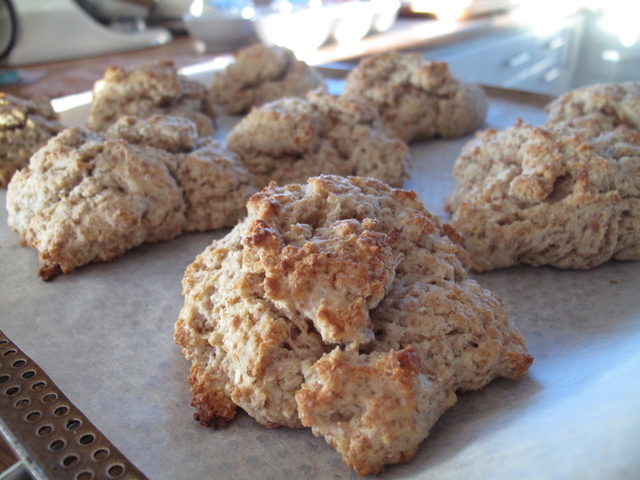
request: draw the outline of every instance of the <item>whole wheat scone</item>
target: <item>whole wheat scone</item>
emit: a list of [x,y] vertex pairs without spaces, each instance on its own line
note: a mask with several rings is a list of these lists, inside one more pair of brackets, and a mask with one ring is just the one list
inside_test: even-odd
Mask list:
[[248,174],[234,156],[213,140],[198,138],[196,125],[183,117],[158,116],[143,120],[132,117],[123,117],[103,135],[84,128],[66,128],[32,156],[29,166],[16,174],[8,189],[7,204],[9,226],[20,234],[22,245],[38,249],[41,267],[39,274],[45,280],[87,264],[114,260],[128,250],[143,243],[169,240],[184,232],[200,231],[233,226],[245,213],[246,200],[254,191]]
[[348,466],[361,476],[381,472],[386,464],[410,461],[440,415],[456,402],[456,391],[481,388],[496,377],[521,378],[533,362],[516,327],[509,321],[504,303],[494,294],[467,277],[468,254],[459,246],[456,231],[426,211],[414,192],[392,188],[373,178],[322,176],[309,179],[307,185],[270,186],[252,196],[248,203],[248,216],[225,237],[212,243],[188,268],[183,279],[184,304],[175,326],[175,339],[192,365],[189,380],[196,420],[215,429],[232,420],[239,406],[265,426],[309,427],[335,448]]
[[319,73],[305,62],[298,60],[292,51],[283,47],[255,44],[240,50],[235,57],[235,61],[228,66],[225,70],[215,75],[211,87],[212,96],[215,102],[223,107],[228,114],[242,114],[248,112],[253,106],[259,106],[276,99],[284,97],[303,97],[311,90],[319,88],[326,88],[325,82]]
[[57,114],[52,108],[50,100],[45,97],[38,97],[31,99],[26,99],[2,92],[0,92],[0,188],[6,188],[16,170],[26,167],[32,154],[63,129]]
[[211,136],[215,131],[216,111],[208,89],[204,85],[179,74],[172,61],[159,61],[140,65],[126,67],[118,66],[111,66],[106,69],[103,78],[96,82],[93,91],[93,98],[87,124],[90,129],[103,133],[122,116],[133,116],[144,119],[156,114],[163,114],[188,118],[197,125],[199,135],[203,137]]
[[253,110],[231,130],[227,138],[227,147],[239,156],[250,172],[256,176],[261,186],[267,186],[271,180],[283,185],[289,183],[303,183],[308,178],[322,174],[368,176],[376,178],[396,187],[402,186],[406,178],[409,161],[409,150],[405,143],[384,133],[378,115],[371,106],[358,100],[338,97],[312,90],[305,98],[286,98],[275,100]]
[[626,125],[632,128],[640,129],[640,81],[629,81],[629,82],[609,84],[599,84],[582,87],[568,92],[558,97],[547,105],[546,110],[549,122],[557,122],[570,121],[579,126],[584,122],[593,122],[595,117],[606,128],[614,128],[619,125]]
[[613,130],[598,133],[596,129],[580,129],[571,124],[557,123],[535,127],[519,122],[512,127],[498,131],[491,129],[479,133],[463,149],[454,166],[455,189],[447,203],[447,210],[452,213],[451,224],[461,233],[464,245],[469,252],[474,270],[482,271],[524,264],[553,266],[561,268],[588,269],[610,260],[640,260],[640,132],[622,125]]
[[406,141],[424,140],[435,137],[449,138],[460,137],[477,129],[483,122],[488,109],[488,102],[484,90],[479,86],[451,75],[447,63],[434,61],[424,61],[419,53],[403,53],[394,51],[379,54],[363,59],[347,77],[342,95],[363,98],[374,105],[380,114],[386,130],[391,134]]

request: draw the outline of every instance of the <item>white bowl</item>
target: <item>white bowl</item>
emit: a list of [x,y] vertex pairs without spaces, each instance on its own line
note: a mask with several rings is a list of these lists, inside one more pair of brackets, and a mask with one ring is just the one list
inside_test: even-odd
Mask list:
[[370,4],[373,11],[373,18],[371,30],[373,32],[380,33],[389,30],[397,20],[401,6],[400,0],[371,0]]
[[222,12],[206,12],[200,16],[195,16],[187,14],[183,18],[184,25],[191,37],[204,43],[207,50],[214,51],[229,51],[243,46],[253,41],[255,32],[253,22],[249,19],[244,18],[240,16]]
[[254,25],[257,36],[265,45],[277,45],[286,47],[294,51],[310,51],[323,45],[329,37],[333,29],[334,18],[326,8],[311,8],[313,9],[300,10],[284,13],[265,11],[260,12],[254,21]]
[[348,2],[327,7],[335,19],[332,31],[333,38],[339,43],[353,43],[358,41],[365,37],[370,31],[372,26],[374,13],[370,2]]

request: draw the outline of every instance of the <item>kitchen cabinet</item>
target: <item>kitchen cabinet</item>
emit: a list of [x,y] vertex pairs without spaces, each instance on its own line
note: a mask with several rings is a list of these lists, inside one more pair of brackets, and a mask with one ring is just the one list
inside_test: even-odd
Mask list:
[[450,70],[456,75],[467,80],[486,85],[531,91],[553,95],[565,86],[567,66],[571,59],[571,51],[575,37],[575,18],[567,18],[553,24],[548,24],[527,28],[514,29],[488,35],[447,46],[422,50],[424,58],[445,61],[449,64]]
[[557,21],[548,20],[539,25],[509,29],[444,46],[432,48],[424,47],[420,49],[425,59],[445,60],[454,74],[462,78],[485,85],[556,95],[584,85],[640,80],[640,35],[635,39],[623,41],[622,30],[606,29],[606,12],[584,10]]

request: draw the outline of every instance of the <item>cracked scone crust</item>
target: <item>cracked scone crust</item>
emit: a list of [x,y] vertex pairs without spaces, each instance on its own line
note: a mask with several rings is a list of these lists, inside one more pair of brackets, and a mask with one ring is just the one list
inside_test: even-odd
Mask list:
[[154,115],[161,114],[188,118],[196,124],[199,136],[208,137],[214,134],[216,114],[214,105],[208,90],[205,86],[178,73],[173,63],[169,61],[160,61],[128,67],[111,66],[106,69],[103,78],[96,83],[93,90],[93,99],[88,120],[88,128],[103,133],[122,116],[133,116],[144,119]]
[[571,121],[579,125],[583,122],[592,122],[596,117],[603,129],[612,129],[619,125],[626,125],[632,128],[640,129],[640,80],[621,83],[611,84],[599,84],[582,87],[568,92],[560,96],[547,105],[546,110],[549,122],[555,122]]
[[212,99],[224,108],[228,114],[245,114],[254,106],[260,106],[270,101],[284,97],[305,97],[308,92],[317,88],[326,89],[325,82],[315,68],[298,59],[292,51],[280,46],[268,46],[257,44],[242,49],[237,53],[234,61],[222,72],[215,75],[211,87]]
[[380,114],[386,130],[392,135],[409,142],[437,137],[448,138],[460,137],[477,129],[483,122],[488,109],[488,102],[484,90],[479,86],[451,75],[446,62],[424,61],[419,53],[387,52],[363,59],[359,64],[346,78],[343,96],[350,96],[362,98],[374,105]]
[[16,171],[27,166],[31,155],[41,147],[51,138],[61,131],[63,127],[48,98],[38,97],[31,99],[25,99],[8,94],[0,92],[0,188],[6,188]]
[[395,187],[401,187],[406,179],[409,160],[409,150],[405,143],[384,133],[378,115],[370,105],[353,99],[342,98],[319,92],[309,92],[306,98],[287,98],[276,100],[255,109],[233,128],[227,138],[227,147],[239,156],[261,186],[267,186],[271,180],[281,185],[289,183],[304,183],[309,178],[323,174],[349,176],[369,176],[383,181]]
[[169,240],[184,232],[199,231],[232,226],[245,214],[246,199],[255,191],[245,170],[228,151],[212,140],[198,138],[195,124],[181,117],[154,116],[144,120],[124,116],[103,135],[84,128],[68,128],[52,139],[32,157],[29,166],[16,174],[8,189],[7,204],[9,226],[20,234],[22,245],[38,249],[41,266],[40,276],[46,280],[89,263],[111,261],[130,249],[143,243]]
[[447,203],[447,210],[452,213],[451,223],[460,233],[472,260],[472,269],[482,271],[525,264],[537,266],[549,265],[561,268],[588,269],[610,260],[640,260],[640,132],[625,126],[603,132],[588,128],[580,129],[571,124],[557,123],[535,127],[519,122],[510,128],[499,131],[490,129],[480,133],[464,147],[454,166],[456,188]]
[[532,362],[518,329],[509,321],[504,304],[498,297],[467,277],[468,256],[459,246],[457,232],[426,211],[414,192],[394,189],[372,178],[324,176],[311,178],[306,185],[269,186],[249,199],[248,216],[225,237],[216,241],[188,267],[183,280],[184,305],[175,326],[175,339],[191,364],[189,380],[196,419],[206,426],[221,427],[231,420],[239,406],[265,426],[309,427],[338,451],[344,462],[361,476],[381,472],[386,464],[410,461],[438,417],[456,402],[456,391],[481,388],[496,377],[522,378]]

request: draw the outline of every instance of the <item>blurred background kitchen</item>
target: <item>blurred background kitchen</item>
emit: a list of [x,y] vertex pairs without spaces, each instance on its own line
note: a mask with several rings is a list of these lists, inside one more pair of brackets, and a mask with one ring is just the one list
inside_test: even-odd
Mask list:
[[284,45],[295,51],[298,57],[314,65],[323,65],[338,73],[351,68],[363,56],[391,49],[420,51],[425,57],[447,61],[455,74],[480,84],[554,95],[585,84],[640,79],[640,2],[605,0],[204,0],[0,0],[0,89],[27,96],[41,93],[54,97],[88,88],[109,63],[147,61],[159,58],[172,58],[181,66],[214,60],[253,42]]

